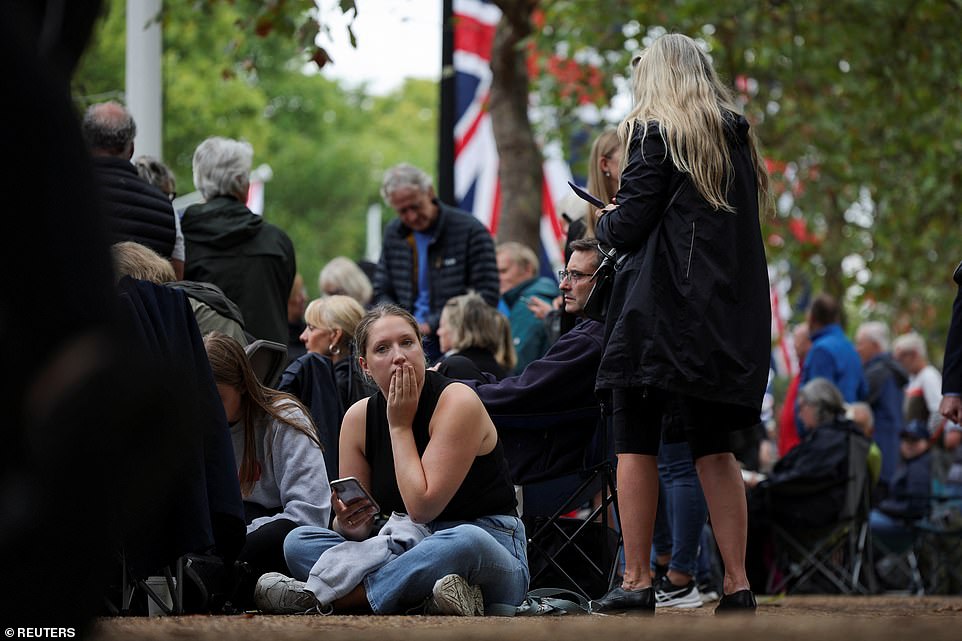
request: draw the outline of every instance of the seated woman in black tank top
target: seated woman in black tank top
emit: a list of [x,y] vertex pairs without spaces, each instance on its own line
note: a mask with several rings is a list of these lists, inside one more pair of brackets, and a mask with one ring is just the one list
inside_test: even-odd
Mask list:
[[[379,392],[354,404],[346,414],[341,428],[339,469],[342,477],[353,476],[370,492],[384,514],[394,513],[389,524],[373,539],[375,515],[371,502],[363,498],[346,503],[332,496],[335,517],[331,529],[308,527],[294,529],[285,541],[285,556],[293,578],[271,573],[260,578],[254,600],[260,608],[277,612],[330,611],[372,611],[381,615],[415,611],[439,614],[481,615],[493,605],[514,606],[523,602],[528,583],[524,528],[516,513],[516,501],[497,431],[476,394],[468,387],[427,369],[417,322],[408,312],[394,305],[381,305],[368,312],[357,327],[356,340],[361,369],[376,382]],[[334,548],[346,541],[364,541],[364,546]],[[345,550],[361,550],[359,557],[344,556]],[[394,536],[387,553],[380,543]],[[344,575],[357,583],[344,589]],[[358,576],[357,566],[371,569]],[[398,526],[399,513],[407,516]]]

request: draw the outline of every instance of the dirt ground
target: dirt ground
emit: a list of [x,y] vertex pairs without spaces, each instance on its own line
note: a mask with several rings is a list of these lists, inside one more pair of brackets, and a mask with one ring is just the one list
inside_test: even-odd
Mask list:
[[654,619],[627,615],[534,617],[509,619],[408,616],[400,617],[243,615],[230,617],[195,616],[156,618],[138,617],[99,619],[90,637],[99,641],[178,639],[276,641],[280,640],[343,641],[395,641],[455,639],[462,641],[620,641],[624,639],[675,639],[715,641],[787,640],[822,641],[836,640],[853,641],[962,641],[962,597],[923,597],[895,596],[851,597],[835,596],[788,596],[761,600],[756,617],[713,617],[711,607],[689,610],[659,610]]

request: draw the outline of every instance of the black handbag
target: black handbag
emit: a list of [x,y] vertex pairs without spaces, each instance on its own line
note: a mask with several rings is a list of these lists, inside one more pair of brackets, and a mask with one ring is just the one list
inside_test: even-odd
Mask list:
[[619,269],[626,253],[619,257],[614,249],[598,246],[599,251],[603,254],[603,259],[599,266],[591,277],[593,284],[584,304],[583,309],[584,315],[590,319],[603,322],[607,313],[612,294],[615,271]]

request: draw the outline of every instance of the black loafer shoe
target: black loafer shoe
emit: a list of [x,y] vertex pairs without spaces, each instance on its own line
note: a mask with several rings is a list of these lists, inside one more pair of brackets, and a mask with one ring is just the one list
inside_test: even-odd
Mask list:
[[717,615],[739,614],[748,615],[754,615],[757,606],[753,591],[746,589],[722,596],[714,612]]
[[604,596],[589,603],[590,612],[636,611],[640,614],[654,615],[655,609],[655,600],[654,589],[650,587],[637,591],[628,591],[619,586],[612,589]]

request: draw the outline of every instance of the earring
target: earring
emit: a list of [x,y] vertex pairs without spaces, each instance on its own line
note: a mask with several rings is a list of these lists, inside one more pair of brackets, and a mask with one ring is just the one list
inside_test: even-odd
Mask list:
[[607,169],[604,173],[604,176],[610,178],[611,174],[609,170],[608,172]]
[[336,356],[340,355],[341,351],[340,347],[336,345],[330,348],[331,353]]

